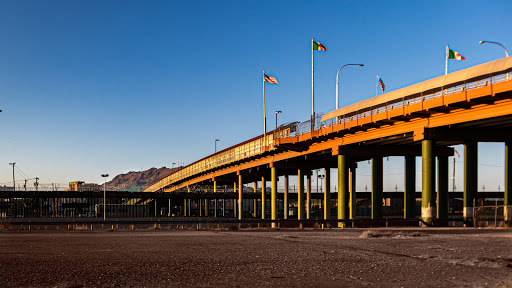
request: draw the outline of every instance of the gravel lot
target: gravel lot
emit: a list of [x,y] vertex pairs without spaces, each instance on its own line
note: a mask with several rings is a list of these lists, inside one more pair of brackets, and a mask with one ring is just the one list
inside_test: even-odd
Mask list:
[[93,231],[31,231],[0,231],[0,287],[352,287],[356,286],[395,287],[491,287],[512,285],[512,230],[474,229],[376,229],[369,231],[365,229],[329,230],[287,230],[197,231],[191,230]]

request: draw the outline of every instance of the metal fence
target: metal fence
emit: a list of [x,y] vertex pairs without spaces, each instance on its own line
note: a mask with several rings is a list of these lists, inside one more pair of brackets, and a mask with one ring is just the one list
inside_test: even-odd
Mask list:
[[474,207],[474,211],[473,220],[475,227],[507,227],[507,223],[505,223],[505,212],[508,208],[508,211],[512,211],[512,206],[502,205],[495,205],[493,206],[482,206]]

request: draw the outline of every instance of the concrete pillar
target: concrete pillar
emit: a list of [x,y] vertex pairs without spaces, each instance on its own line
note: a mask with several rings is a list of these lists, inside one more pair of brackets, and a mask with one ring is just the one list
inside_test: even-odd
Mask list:
[[243,216],[243,187],[242,176],[239,172],[238,179],[238,219],[241,220],[242,220]]
[[509,153],[512,153],[511,148],[512,150],[512,142],[505,142],[505,179],[504,202],[504,219],[506,227],[512,227],[512,155]]
[[[233,217],[236,218],[237,218],[237,199],[233,199],[233,213],[234,213]],[[238,192],[237,191],[237,182],[234,182],[234,193]]]
[[405,156],[405,165],[404,169],[405,173],[404,182],[404,219],[411,219],[415,218],[416,214],[416,156]]
[[323,206],[324,214],[323,212],[324,218],[325,220],[329,220],[331,217],[331,197],[330,192],[331,194],[330,187],[330,168],[325,168],[324,171],[324,197]]
[[473,225],[473,203],[476,196],[478,184],[477,177],[478,179],[478,158],[478,142],[468,142],[464,144],[464,186],[463,213],[464,221],[466,225]]
[[383,183],[383,160],[382,156],[377,156],[372,158],[372,182],[371,203],[372,207],[371,208],[371,219],[382,219]]
[[350,191],[349,200],[349,219],[355,219],[356,217],[356,167],[350,167],[350,186],[349,193]]
[[309,172],[306,176],[306,219],[308,219],[309,221],[311,214],[311,176]]
[[[216,219],[217,215],[217,208],[218,204],[217,202],[217,198],[215,198],[214,201],[214,216]],[[214,191],[212,192],[216,193],[217,191],[217,185],[216,181],[213,181],[214,187]]]
[[[348,155],[338,155],[338,178],[337,213],[337,220],[343,220],[347,219],[348,211],[348,200],[349,190],[348,167]],[[338,227],[345,227],[345,223],[338,223]]]
[[[256,218],[257,216],[257,199],[254,199],[253,202],[253,217]],[[257,181],[255,181],[254,184],[254,193],[257,193]]]
[[442,225],[447,225],[448,215],[448,189],[449,181],[448,160],[448,156],[437,156],[437,173],[438,171],[437,178],[437,206],[436,204],[437,219],[442,221],[444,224]]
[[304,218],[304,172],[302,169],[298,169],[298,196],[297,194],[298,199],[297,203],[298,209],[298,220],[303,220]]
[[[277,174],[276,169],[275,167],[271,167],[271,183],[272,187],[271,198],[271,220],[277,220],[278,209],[277,204]],[[272,223],[272,228],[276,228],[277,227],[275,222]]]
[[262,193],[261,198],[261,218],[264,219],[265,219],[265,214],[266,206],[265,208],[266,196],[265,192],[266,188],[266,183],[265,178],[266,177],[262,176],[262,181],[261,179],[262,184],[261,193]]
[[434,207],[435,201],[434,197],[435,189],[435,159],[433,151],[433,147],[434,145],[432,140],[422,140],[422,204],[421,215],[422,221],[428,224],[432,224],[435,218],[435,214]]
[[289,209],[289,202],[288,198],[289,188],[289,179],[288,175],[284,175],[284,208],[284,219],[288,219]]

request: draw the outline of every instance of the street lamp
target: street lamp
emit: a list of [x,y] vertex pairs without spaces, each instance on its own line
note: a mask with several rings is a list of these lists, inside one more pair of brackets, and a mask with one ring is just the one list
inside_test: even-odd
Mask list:
[[276,131],[277,129],[277,115],[283,112],[281,111],[277,110],[279,111],[275,111],[276,117]]
[[479,44],[489,43],[498,45],[502,47],[505,51],[506,55],[506,57],[510,57],[509,56],[507,49],[500,43],[492,41],[479,41]]
[[216,139],[215,142],[215,154],[217,149],[216,148],[217,142],[221,141],[218,139]]
[[9,163],[9,165],[12,165],[13,169],[13,190],[15,193],[15,174],[14,170],[15,166],[16,163],[14,161],[13,163]]
[[108,175],[110,174],[101,174],[101,177],[104,177],[104,192],[103,207],[104,205],[103,214],[104,214],[103,217],[105,222],[106,218],[106,177],[110,176]]
[[336,109],[339,109],[339,98],[338,94],[339,88],[339,82],[338,80],[340,71],[346,66],[365,66],[362,64],[345,64],[338,70],[336,78]]

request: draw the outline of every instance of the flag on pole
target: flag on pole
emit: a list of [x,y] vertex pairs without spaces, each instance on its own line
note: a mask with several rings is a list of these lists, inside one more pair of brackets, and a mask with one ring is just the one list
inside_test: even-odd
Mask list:
[[380,77],[377,75],[378,80],[378,84],[380,87],[383,93],[384,93],[385,89],[385,85]]
[[276,78],[268,75],[264,74],[264,81],[269,83],[278,85],[278,82]]
[[458,151],[456,150],[454,150],[458,157],[460,158],[460,155]]
[[313,50],[326,51],[326,47],[322,44],[318,42],[314,41],[313,42]]
[[464,57],[459,53],[450,49],[448,49],[448,53],[447,57],[448,59],[461,60],[466,60],[466,58]]

